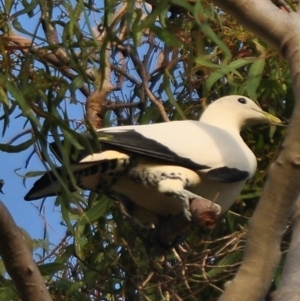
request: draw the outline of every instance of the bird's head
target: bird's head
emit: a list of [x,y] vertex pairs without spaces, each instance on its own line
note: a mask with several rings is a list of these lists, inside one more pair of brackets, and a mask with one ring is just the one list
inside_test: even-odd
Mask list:
[[200,118],[200,121],[203,122],[220,127],[231,128],[235,128],[240,131],[242,128],[251,126],[259,124],[277,124],[281,123],[281,120],[275,116],[262,110],[255,102],[245,96],[235,95],[223,97],[215,101],[207,107]]

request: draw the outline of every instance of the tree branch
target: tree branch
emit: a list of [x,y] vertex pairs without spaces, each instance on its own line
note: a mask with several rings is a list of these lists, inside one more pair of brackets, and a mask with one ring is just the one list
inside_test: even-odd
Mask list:
[[212,2],[224,10],[252,32],[273,46],[280,52],[281,45],[287,36],[292,34],[291,31],[290,21],[291,16],[298,17],[294,12],[290,14],[283,11],[275,5],[269,0],[254,0],[250,1],[246,0],[212,0]]
[[128,52],[134,64],[137,68],[137,71],[142,80],[142,85],[144,89],[146,94],[152,103],[154,103],[157,107],[161,115],[162,119],[166,122],[170,121],[170,120],[161,101],[157,99],[150,89],[149,90],[148,84],[150,77],[149,73],[146,70],[142,62],[136,54],[128,47],[126,49]]
[[2,202],[0,202],[0,254],[3,260],[6,269],[15,284],[19,296],[22,301],[50,301],[52,300],[41,275],[35,262],[33,261],[32,256],[24,239],[19,228],[17,227],[10,214]]
[[[300,163],[300,139],[298,130],[300,126],[300,39],[296,29],[300,27],[300,22],[298,14],[294,12],[287,13],[279,9],[270,0],[256,0],[252,1],[242,0],[213,0],[213,2],[221,7],[257,35],[274,46],[288,62],[292,77],[296,96],[296,105],[288,132],[280,153],[277,159],[271,167],[264,191],[256,210],[250,221],[248,235],[243,262],[234,280],[229,284],[220,300],[225,301],[233,300],[246,301],[252,301],[263,300],[269,288],[281,256],[280,244],[285,227],[299,193]],[[251,286],[248,285],[251,280]]]
[[286,301],[284,300],[294,301],[299,300],[300,290],[300,271],[298,265],[294,263],[300,262],[300,251],[299,253],[300,245],[300,196],[297,201],[296,208],[292,218],[292,230],[293,232],[291,242],[287,256],[282,274],[280,283],[278,289],[274,294],[272,300],[275,301]]

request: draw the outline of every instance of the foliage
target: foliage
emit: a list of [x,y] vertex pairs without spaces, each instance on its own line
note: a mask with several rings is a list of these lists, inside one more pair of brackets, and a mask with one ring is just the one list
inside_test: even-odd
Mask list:
[[[245,30],[230,17],[207,1],[190,2],[182,0],[140,2],[128,1],[30,1],[7,0],[2,4],[1,27],[0,93],[2,136],[6,134],[7,126],[14,123],[14,113],[24,123],[24,130],[8,144],[0,144],[0,150],[6,152],[21,152],[29,148],[33,152],[28,159],[29,168],[31,156],[38,156],[51,167],[55,166],[48,151],[47,141],[59,141],[62,135],[78,148],[78,132],[103,126],[153,123],[186,118],[197,119],[205,106],[215,99],[227,94],[242,94],[258,100],[262,107],[284,119],[290,117],[294,99],[287,66],[270,47]],[[50,249],[49,242],[32,242],[34,249],[43,248],[46,255],[37,262],[54,300],[215,300],[223,288],[225,282],[232,278],[241,260],[248,220],[260,195],[269,163],[274,157],[285,130],[270,128],[242,134],[257,156],[259,165],[257,174],[246,186],[238,202],[219,222],[215,229],[209,232],[192,225],[185,238],[174,249],[164,250],[151,241],[151,231],[141,229],[122,213],[117,203],[93,193],[69,195],[67,203],[58,197],[57,204],[61,209],[66,235],[58,246]],[[10,280],[1,267],[0,300],[17,300]],[[68,159],[66,153],[64,165],[68,168]],[[26,177],[38,174],[30,171]]]

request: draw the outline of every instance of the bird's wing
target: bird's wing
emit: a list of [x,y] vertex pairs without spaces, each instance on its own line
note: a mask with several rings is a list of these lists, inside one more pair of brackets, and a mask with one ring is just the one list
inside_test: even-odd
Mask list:
[[[90,150],[84,149],[80,154],[77,162],[83,160],[87,156],[91,157],[92,153],[91,149],[96,153],[100,152],[104,150],[114,149],[121,152],[125,152],[135,155],[141,155],[145,158],[151,160],[157,160],[157,164],[164,164],[177,165],[201,172],[214,181],[227,182],[235,182],[244,180],[248,178],[256,168],[253,164],[253,153],[245,153],[245,148],[248,149],[241,138],[240,139],[221,129],[195,121],[176,121],[172,122],[148,125],[132,126],[128,126],[105,128],[97,131],[98,140],[95,143],[95,137],[84,135],[92,144]],[[59,157],[59,148],[53,143],[50,148]],[[93,160],[98,160],[95,155]],[[249,155],[252,156],[249,160]],[[99,148],[99,141],[101,145]]]
[[210,165],[200,158],[205,146],[205,141],[203,141],[202,150],[200,149],[199,140],[203,140],[205,134],[199,125],[200,123],[196,121],[177,121],[173,122],[147,125],[116,127],[100,129],[97,133],[102,144],[112,146],[135,153],[163,160],[171,163],[181,165],[188,168],[200,170],[205,169],[209,169]]
[[[106,128],[97,131],[97,138],[88,133],[82,134],[82,139],[78,142],[83,146],[82,149],[77,149],[71,145],[67,146],[67,142],[63,141],[61,145],[54,143],[50,143],[50,148],[60,162],[63,162],[62,150],[69,153],[70,163],[78,163],[87,156],[109,149],[114,149],[128,152],[162,160],[171,163],[181,165],[185,167],[198,170],[209,169],[210,165],[202,164],[201,160],[197,160],[197,155],[194,150],[194,160],[190,158],[193,148],[185,149],[186,144],[193,144],[192,139],[200,140],[196,137],[192,138],[192,135],[197,135],[197,125],[200,123],[196,121],[182,121],[180,122],[173,122],[147,125],[114,127]],[[91,143],[87,148],[87,140]],[[204,140],[202,145],[205,145]]]
[[175,163],[182,166],[189,168],[199,170],[208,169],[211,167],[200,162],[191,160],[188,156],[188,152],[182,153],[175,152],[177,147],[172,147],[172,145],[175,146],[175,143],[180,144],[181,142],[174,137],[174,141],[172,143],[163,143],[163,141],[159,141],[148,137],[142,133],[133,129],[131,129],[124,131],[108,131],[110,132],[103,131],[98,133],[100,142],[107,146],[114,147],[133,153],[142,155],[147,157],[159,159],[165,161],[169,163]]
[[101,143],[108,146],[153,158],[160,159],[173,165],[177,165],[201,172],[212,180],[223,182],[235,182],[244,180],[248,178],[256,168],[255,160],[254,156],[242,140],[239,135],[235,136],[219,128],[204,124],[197,121],[177,121],[173,122],[140,126],[130,126],[102,129],[97,132]]
[[65,185],[70,191],[75,191],[78,187],[85,190],[104,190],[111,185],[118,177],[126,172],[133,164],[132,160],[128,155],[115,151],[108,150],[94,155],[88,156],[83,160],[76,164],[72,164],[70,167],[73,177],[66,173],[62,167],[55,169],[55,173],[52,171],[47,172],[38,180],[34,184],[34,185],[25,197],[27,201],[38,199],[44,197],[57,195],[63,192],[63,189],[61,184],[62,178]]

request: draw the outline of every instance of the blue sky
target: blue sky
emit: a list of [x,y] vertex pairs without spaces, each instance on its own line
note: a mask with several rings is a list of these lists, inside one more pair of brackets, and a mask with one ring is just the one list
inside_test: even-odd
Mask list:
[[[8,153],[0,152],[1,167],[0,172],[0,179],[4,179],[5,183],[3,190],[5,194],[0,194],[0,198],[8,208],[17,224],[28,232],[32,238],[38,239],[43,237],[45,223],[49,232],[50,241],[55,244],[65,235],[66,228],[60,225],[61,219],[60,208],[54,206],[55,198],[47,198],[43,206],[42,214],[39,212],[42,201],[25,202],[24,197],[31,187],[37,178],[26,179],[26,188],[23,183],[23,178],[17,174],[23,175],[31,171],[44,171],[45,168],[36,155],[33,156],[27,169],[25,169],[26,161],[33,150],[33,147],[21,153]],[[5,134],[1,139],[1,143],[6,143],[23,130],[25,119],[21,117],[15,118],[20,112],[16,110],[10,118],[10,124]],[[29,18],[26,14],[18,17],[18,22],[23,25],[25,30],[32,33],[36,31],[36,28],[39,23],[39,12],[35,8],[33,17]],[[71,105],[66,99],[66,106],[68,109],[69,118],[80,120],[83,118],[83,110],[81,105]],[[110,95],[112,100],[117,99],[130,98],[132,86],[125,87],[121,92],[115,92]],[[101,13],[97,14],[92,14],[89,16],[92,27],[97,22],[101,22]],[[83,16],[80,21],[85,30],[89,31]],[[85,102],[85,98],[79,93],[76,93],[77,100]],[[43,37],[44,34],[40,25],[36,35]],[[131,71],[136,76],[135,68],[133,65]],[[22,143],[22,139],[19,139],[14,144]],[[3,110],[0,106],[0,117],[3,113]],[[0,133],[3,125],[0,120]],[[102,1],[96,3],[100,8]],[[113,123],[111,116],[108,121]],[[17,6],[17,11],[22,8]],[[39,43],[39,39],[34,42]],[[42,64],[41,68],[45,68]],[[17,12],[13,11],[10,14]],[[135,98],[134,101],[139,101]],[[29,128],[29,123],[26,128]]]
[[[2,191],[5,193],[0,195],[0,199],[6,206],[12,215],[18,226],[23,228],[29,233],[32,238],[41,239],[43,236],[45,222],[52,226],[48,227],[50,240],[54,243],[58,241],[63,235],[65,230],[60,224],[61,219],[59,209],[54,206],[54,198],[48,198],[41,213],[39,212],[41,203],[41,201],[29,202],[24,201],[24,196],[37,178],[26,179],[26,188],[23,183],[23,178],[17,174],[25,174],[30,171],[45,170],[44,166],[42,164],[38,159],[36,155],[34,155],[27,169],[24,168],[28,157],[34,148],[32,148],[20,153],[10,153],[0,152],[0,159],[1,165],[0,174],[0,178],[5,180],[5,184]],[[1,143],[5,143],[12,138],[22,130],[23,122],[12,118],[11,125],[8,129],[4,137],[1,139]]]
[[[17,225],[23,228],[29,233],[32,238],[38,239],[42,239],[44,234],[44,226],[46,225],[49,232],[49,240],[53,243],[57,243],[65,234],[66,228],[61,225],[61,217],[60,208],[54,206],[55,198],[47,198],[40,213],[40,207],[42,200],[31,202],[24,201],[24,197],[33,184],[38,178],[27,179],[25,188],[23,178],[17,174],[23,175],[31,171],[44,171],[45,168],[36,155],[33,156],[27,169],[25,169],[26,161],[33,150],[33,146],[29,149],[20,153],[8,153],[0,152],[0,160],[1,164],[0,173],[0,179],[4,179],[5,183],[3,190],[4,194],[0,194],[0,199],[5,204],[12,215]],[[32,14],[23,14],[18,16],[17,20],[24,28],[28,33],[34,33],[38,27],[37,36],[43,37],[44,33],[39,22],[40,14],[38,5],[34,10]],[[21,111],[16,110],[10,117],[10,123],[4,137],[1,137],[0,143],[6,143],[25,129],[23,128],[25,120],[23,117],[16,118]],[[83,113],[82,106],[78,105],[70,105],[66,99],[66,104],[70,118],[79,119],[83,119]],[[9,12],[7,11],[4,2],[0,0],[0,9],[10,15],[12,15],[24,8],[20,2]],[[100,22],[94,13],[90,15],[93,27],[95,25],[95,21]],[[53,18],[55,20],[57,14],[61,14],[60,6],[56,8]],[[80,93],[78,93],[78,100],[85,101]],[[24,141],[25,137],[14,142],[17,144]],[[0,132],[2,132],[3,125],[0,120]],[[82,24],[86,23],[83,15],[81,20]],[[21,33],[15,32],[30,39],[32,38]],[[0,117],[4,112],[0,105]],[[37,38],[34,43],[41,43]],[[98,1],[97,5],[101,5],[102,1]],[[58,25],[58,30],[63,30]],[[43,64],[40,68],[44,68]],[[29,123],[26,128],[29,128]],[[27,139],[31,136],[26,136]]]

